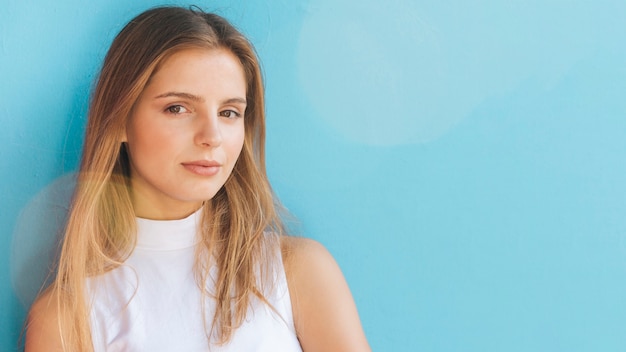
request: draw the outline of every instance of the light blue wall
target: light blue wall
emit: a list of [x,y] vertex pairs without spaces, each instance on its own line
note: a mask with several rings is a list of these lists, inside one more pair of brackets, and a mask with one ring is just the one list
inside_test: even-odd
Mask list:
[[[280,0],[230,1],[196,1],[206,9],[216,9],[243,29],[257,46],[265,70],[268,104],[268,163],[272,183],[286,205],[302,221],[304,234],[325,243],[340,263],[354,294],[370,342],[375,351],[626,351],[626,3],[620,0],[466,1]],[[0,196],[0,350],[13,351],[22,324],[37,269],[61,219],[69,192],[67,174],[77,167],[89,89],[111,39],[128,19],[159,1],[4,1],[0,9],[0,161]]]

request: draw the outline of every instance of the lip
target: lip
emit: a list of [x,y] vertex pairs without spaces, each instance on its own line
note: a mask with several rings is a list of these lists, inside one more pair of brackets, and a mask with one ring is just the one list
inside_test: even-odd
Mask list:
[[216,161],[210,160],[199,160],[195,161],[185,162],[181,164],[185,169],[197,175],[204,176],[213,176],[217,174],[220,170],[222,165]]

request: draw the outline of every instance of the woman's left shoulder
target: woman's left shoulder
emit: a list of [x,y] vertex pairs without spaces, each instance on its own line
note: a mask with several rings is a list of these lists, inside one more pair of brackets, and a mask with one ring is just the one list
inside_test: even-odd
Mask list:
[[[345,284],[345,280],[341,271],[335,260],[329,251],[319,242],[311,239],[299,237],[281,237],[281,250],[287,278],[290,284],[295,284],[298,288],[303,285],[310,286],[320,285],[327,286],[329,279],[339,280]],[[309,289],[315,288],[313,287],[306,287]]]
[[325,261],[333,259],[331,255],[323,245],[317,241],[308,238],[289,236],[283,236],[280,241],[283,258],[286,262],[286,265],[292,265],[297,264],[305,259],[320,260]]
[[311,239],[292,237],[285,237],[280,240],[286,276],[292,303],[294,322],[299,340],[305,351],[370,351],[369,347],[363,331],[355,304],[347,283],[339,267],[330,252],[320,243]]

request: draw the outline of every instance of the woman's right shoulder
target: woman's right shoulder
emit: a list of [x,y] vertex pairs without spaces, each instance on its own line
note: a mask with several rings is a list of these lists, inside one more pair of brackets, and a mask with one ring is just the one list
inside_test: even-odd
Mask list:
[[49,289],[37,298],[31,307],[27,319],[25,345],[25,352],[63,351],[59,323],[59,312],[56,297],[53,290]]

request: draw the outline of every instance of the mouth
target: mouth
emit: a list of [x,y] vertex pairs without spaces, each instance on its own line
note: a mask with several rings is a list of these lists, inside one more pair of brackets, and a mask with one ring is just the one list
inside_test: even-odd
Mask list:
[[215,161],[209,160],[200,160],[196,161],[186,162],[181,164],[185,169],[197,175],[202,176],[213,176],[219,172],[221,168],[221,164]]

